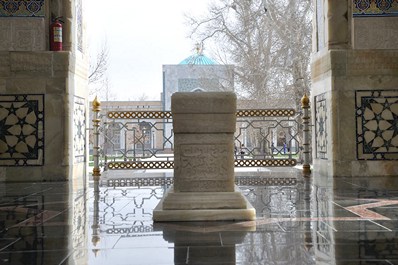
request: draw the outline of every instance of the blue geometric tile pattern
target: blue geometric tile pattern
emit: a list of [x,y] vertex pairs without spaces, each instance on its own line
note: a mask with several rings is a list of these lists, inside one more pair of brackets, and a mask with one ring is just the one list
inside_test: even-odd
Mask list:
[[45,17],[45,9],[44,0],[0,0],[0,17]]
[[181,92],[192,92],[196,90],[194,89],[201,89],[208,92],[215,91],[219,90],[220,83],[218,78],[180,78],[182,79],[178,79],[178,91]]
[[74,99],[74,110],[73,119],[74,123],[73,130],[73,135],[74,139],[73,143],[74,147],[74,153],[75,163],[85,162],[86,133],[86,113],[85,102],[84,98],[82,98],[75,96]]
[[43,165],[44,161],[44,95],[28,94],[16,95],[0,95],[0,166],[38,166]]
[[327,154],[327,142],[328,144],[327,137],[327,110],[325,93],[316,96],[314,102],[315,100],[315,130],[316,152],[316,157],[320,159],[328,159]]
[[379,90],[369,91],[359,90],[355,92],[356,96],[356,119],[357,141],[357,159],[362,160],[398,160],[398,90]]
[[380,16],[398,16],[398,0],[353,0],[353,17]]

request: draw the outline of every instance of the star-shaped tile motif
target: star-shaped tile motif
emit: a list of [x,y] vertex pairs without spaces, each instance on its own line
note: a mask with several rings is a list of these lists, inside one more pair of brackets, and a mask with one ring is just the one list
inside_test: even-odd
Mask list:
[[[397,115],[389,108],[395,105],[394,104],[390,104],[389,100],[385,98],[380,99],[376,99],[366,100],[364,106],[364,113],[369,115],[363,115],[363,124],[365,135],[366,148],[374,152],[387,152],[395,147],[390,144],[398,140],[398,127],[393,125],[397,123]],[[398,99],[394,101],[398,105]]]
[[42,164],[44,148],[42,143],[44,138],[44,134],[43,130],[39,131],[39,127],[43,128],[44,118],[44,95],[5,95],[0,97],[0,165],[5,166],[40,165]]
[[[361,127],[357,128],[357,144],[359,147],[358,154],[364,154],[363,158],[370,159],[398,159],[398,95],[393,95],[394,91],[357,91],[357,92],[357,127],[360,123]],[[366,96],[358,97],[361,94]],[[396,90],[394,94],[398,94]]]

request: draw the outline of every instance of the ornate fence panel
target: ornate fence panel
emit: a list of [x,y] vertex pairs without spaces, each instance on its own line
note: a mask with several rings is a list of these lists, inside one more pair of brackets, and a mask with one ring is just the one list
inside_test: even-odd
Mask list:
[[[125,169],[172,169],[174,165],[173,161],[174,137],[172,123],[172,113],[159,111],[110,111],[101,117],[101,125],[99,129],[100,163],[104,170]],[[292,109],[256,109],[252,110],[237,110],[237,118],[235,138],[235,167],[291,167],[296,165],[297,161],[301,161],[302,149],[301,115]]]

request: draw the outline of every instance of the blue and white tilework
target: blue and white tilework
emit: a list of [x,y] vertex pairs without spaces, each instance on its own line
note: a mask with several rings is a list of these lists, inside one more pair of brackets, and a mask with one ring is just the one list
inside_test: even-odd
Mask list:
[[365,16],[365,17],[372,16],[398,16],[398,0],[353,0],[353,15],[354,17],[358,17]]
[[44,0],[0,0],[0,17],[45,17],[45,9]]

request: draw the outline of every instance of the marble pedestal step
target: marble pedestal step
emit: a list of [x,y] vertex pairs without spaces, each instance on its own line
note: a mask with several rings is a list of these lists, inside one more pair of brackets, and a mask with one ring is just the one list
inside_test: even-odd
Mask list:
[[255,220],[256,213],[254,208],[240,192],[236,186],[234,192],[174,192],[171,187],[153,211],[153,220],[158,222],[171,221],[227,221],[250,220]]
[[163,201],[163,210],[186,210],[190,209],[194,210],[205,209],[245,209],[247,204],[245,198],[239,190],[239,188],[235,186],[235,190],[231,192],[174,192],[174,185],[168,191]]

